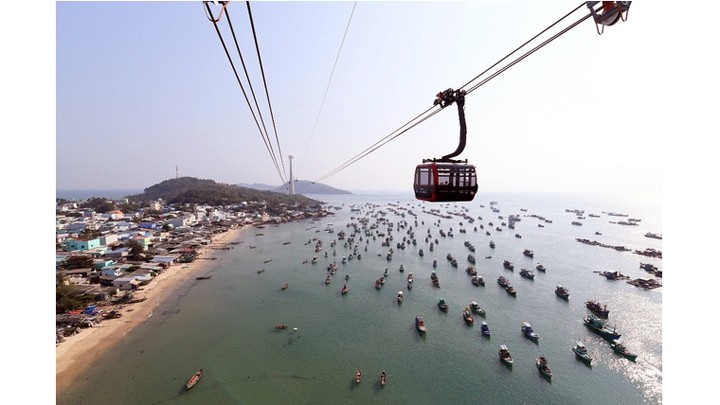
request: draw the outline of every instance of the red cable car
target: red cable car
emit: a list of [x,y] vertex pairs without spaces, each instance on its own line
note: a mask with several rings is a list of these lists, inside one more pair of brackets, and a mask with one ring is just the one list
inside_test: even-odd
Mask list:
[[466,126],[464,112],[464,101],[465,91],[448,89],[438,94],[434,104],[442,108],[455,102],[457,104],[460,124],[460,142],[456,151],[439,159],[424,159],[422,164],[416,167],[414,179],[414,191],[417,199],[432,202],[472,201],[478,189],[475,166],[467,163],[467,160],[451,160],[464,150],[466,138]]

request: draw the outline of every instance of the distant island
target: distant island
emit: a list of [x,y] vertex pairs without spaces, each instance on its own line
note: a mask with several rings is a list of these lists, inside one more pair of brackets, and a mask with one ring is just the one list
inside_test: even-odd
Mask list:
[[228,205],[249,202],[264,201],[272,205],[284,204],[285,205],[318,206],[322,202],[299,195],[290,195],[283,193],[261,190],[235,185],[217,183],[213,180],[201,179],[190,177],[179,177],[179,178],[167,180],[144,189],[144,193],[128,196],[128,201],[135,202],[157,200],[163,200],[171,204],[182,203],[218,205]]
[[[327,185],[306,180],[295,180],[295,190],[297,194],[353,194],[352,192]],[[287,184],[278,186],[256,183],[251,184],[239,183],[236,185],[243,187],[266,191],[270,191],[287,194],[289,186]]]

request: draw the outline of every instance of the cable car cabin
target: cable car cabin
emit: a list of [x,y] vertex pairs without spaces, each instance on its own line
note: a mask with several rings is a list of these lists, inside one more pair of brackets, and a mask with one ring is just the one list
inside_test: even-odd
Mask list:
[[465,163],[433,162],[428,162],[417,166],[415,171],[414,186],[415,195],[417,199],[432,202],[441,202],[472,201],[478,189],[475,166]]

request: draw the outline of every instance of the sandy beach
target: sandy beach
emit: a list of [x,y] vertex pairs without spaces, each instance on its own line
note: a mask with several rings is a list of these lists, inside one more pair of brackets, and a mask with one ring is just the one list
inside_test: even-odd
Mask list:
[[[118,342],[137,325],[142,323],[152,315],[155,308],[174,291],[185,280],[199,276],[203,276],[209,268],[216,266],[215,260],[198,259],[191,263],[175,264],[159,275],[149,284],[140,288],[135,294],[136,297],[148,297],[144,302],[123,305],[120,311],[123,317],[116,319],[105,320],[94,327],[84,329],[78,334],[66,337],[64,341],[56,345],[56,394],[67,388],[77,376],[93,364],[93,361]],[[249,226],[228,231],[212,238],[213,245],[231,242],[240,240],[240,236]],[[204,248],[199,251],[201,258],[221,257],[227,251]]]

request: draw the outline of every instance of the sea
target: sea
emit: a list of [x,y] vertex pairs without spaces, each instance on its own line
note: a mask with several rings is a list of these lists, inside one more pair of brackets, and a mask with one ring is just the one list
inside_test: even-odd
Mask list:
[[[489,404],[662,404],[663,397],[662,288],[642,289],[622,280],[610,281],[598,273],[616,270],[632,278],[663,280],[639,267],[647,262],[662,270],[662,258],[636,254],[649,248],[662,252],[662,240],[644,236],[648,233],[662,234],[662,201],[568,194],[479,193],[471,203],[426,203],[405,194],[325,195],[309,197],[324,201],[333,215],[324,218],[245,229],[233,247],[212,263],[209,280],[196,280],[192,274],[179,283],[176,292],[156,307],[151,316],[100,357],[67,391],[57,393],[58,404]],[[610,311],[606,324],[621,334],[619,341],[639,357],[633,362],[613,352],[609,342],[583,325],[587,299],[604,303]],[[474,300],[487,312],[468,326],[460,313]],[[587,347],[593,359],[590,367],[578,359],[571,349],[579,341]],[[510,368],[498,360],[499,345],[506,345],[515,361]],[[538,371],[534,361],[542,355],[554,374],[547,380]],[[189,392],[183,388],[189,377],[201,367],[205,375]],[[475,287],[465,268],[473,264],[486,283]],[[521,324],[528,321],[540,338],[535,343],[521,333]],[[513,297],[496,283],[499,276],[507,277],[518,293]],[[626,251],[577,242],[576,238],[630,248]],[[415,328],[415,317],[422,316],[429,330],[421,336]],[[570,290],[567,301],[554,294],[558,283]],[[336,262],[338,271],[326,285],[329,264]],[[523,268],[535,271],[534,281],[519,276]],[[469,263],[467,242],[475,247],[475,264]],[[388,269],[383,288],[375,289],[375,281]],[[481,336],[480,323],[487,322],[492,336]],[[441,288],[431,286],[431,272],[436,271]],[[436,306],[441,298],[450,305],[446,313]],[[519,217],[512,230],[508,225],[510,214]],[[413,272],[413,288],[408,291],[406,277]],[[345,296],[340,293],[346,277],[350,290]],[[362,383],[353,381],[357,369],[362,369]],[[505,259],[514,263],[514,272],[503,267]],[[379,384],[381,371],[387,372],[387,384]],[[459,266],[453,267],[446,255],[455,256]],[[545,265],[546,273],[534,270],[537,263]],[[523,255],[525,248],[533,251],[534,258]],[[277,323],[288,324],[288,329],[275,329]],[[636,225],[618,224],[631,218]],[[403,290],[403,303],[395,298]]]

